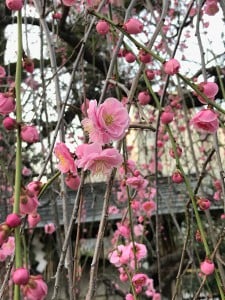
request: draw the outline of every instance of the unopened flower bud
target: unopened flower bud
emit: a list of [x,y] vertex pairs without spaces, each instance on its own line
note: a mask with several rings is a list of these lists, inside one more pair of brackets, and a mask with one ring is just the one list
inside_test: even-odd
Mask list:
[[20,225],[21,223],[21,216],[20,218],[19,214],[15,213],[12,213],[8,215],[5,222],[6,222],[6,223],[10,228],[14,228]]

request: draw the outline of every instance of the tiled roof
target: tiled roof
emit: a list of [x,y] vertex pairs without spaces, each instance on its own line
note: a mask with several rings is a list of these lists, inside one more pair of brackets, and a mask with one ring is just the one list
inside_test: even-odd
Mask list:
[[[181,213],[185,211],[187,202],[190,201],[184,184],[176,184],[172,183],[170,178],[159,178],[158,185],[158,213],[161,214]],[[85,184],[83,191],[84,191],[83,199],[84,199],[83,211],[82,213],[84,222],[96,222],[100,220],[103,206],[103,201],[106,185],[103,181],[97,183],[89,184]],[[49,222],[54,222],[54,202],[57,202],[57,212],[61,224],[63,224],[63,218],[62,214],[63,210],[62,203],[62,199],[54,193],[50,191],[47,191],[40,200],[40,205],[38,209],[42,219],[38,226],[40,227]],[[68,215],[70,216],[72,212],[76,196],[76,192],[68,191],[67,199]],[[110,200],[110,205],[121,206],[116,200],[116,193],[112,193]],[[221,202],[213,201],[210,209],[218,209],[222,208]],[[4,220],[7,213],[2,205],[0,212],[2,223]],[[213,190],[208,189],[203,192],[212,200]],[[118,219],[122,216],[119,213],[114,215],[109,215],[109,219]],[[190,177],[192,188],[195,188],[196,181],[196,177]]]

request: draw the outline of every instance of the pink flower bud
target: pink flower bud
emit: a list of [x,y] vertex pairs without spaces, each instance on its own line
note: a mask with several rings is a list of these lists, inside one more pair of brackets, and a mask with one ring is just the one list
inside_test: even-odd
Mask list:
[[0,114],[5,115],[6,115],[14,111],[15,109],[15,101],[13,97],[8,93],[0,93]]
[[173,75],[178,73],[180,68],[180,63],[175,59],[173,58],[169,60],[170,61],[165,62],[163,68],[165,73],[169,75]]
[[204,198],[198,198],[197,203],[198,207],[202,210],[206,210],[210,208],[211,204],[211,203],[208,199]]
[[[181,157],[182,153],[182,148],[181,148],[178,146],[176,146],[176,152],[178,157]],[[175,151],[171,148],[169,151],[170,156],[173,158],[177,157],[175,155]]]
[[140,175],[140,171],[139,170],[135,170],[133,175],[136,177]]
[[7,9],[14,10],[18,11],[16,10],[21,10],[23,6],[23,1],[21,0],[6,0],[6,6],[9,8]]
[[145,73],[148,79],[149,80],[153,80],[155,76],[155,75],[154,71],[153,71],[149,69],[148,69],[144,71],[146,72]]
[[172,175],[172,180],[173,182],[178,184],[183,182],[184,180],[183,176],[179,170],[176,170]]
[[26,285],[28,283],[29,279],[29,272],[26,268],[20,267],[22,268],[17,268],[13,273],[12,277],[14,284],[21,285]]
[[62,18],[62,14],[58,12],[57,12],[53,14],[52,17],[52,18],[56,20],[60,20]]
[[96,26],[96,31],[101,35],[106,35],[109,31],[110,27],[108,23],[106,21],[102,20],[98,21],[98,22]]
[[146,52],[142,49],[139,51],[139,55],[138,55],[141,62],[145,64],[149,63],[150,61],[151,63],[152,58],[150,54]]
[[23,68],[29,73],[33,73],[34,69],[34,63],[32,59],[25,57],[23,60]]
[[200,268],[201,272],[206,275],[209,275],[213,273],[215,269],[215,265],[214,264],[211,260],[206,258],[202,263],[201,261]]
[[71,189],[75,191],[77,190],[80,184],[80,177],[78,175],[74,175],[70,173],[69,173],[66,178],[65,181],[66,185]]
[[119,276],[120,281],[125,282],[128,280],[128,276],[125,272],[121,272]]
[[126,54],[124,56],[125,60],[129,63],[133,63],[136,59],[136,56],[131,52],[130,51],[126,52]]
[[31,175],[32,173],[31,169],[30,169],[25,166],[24,166],[22,170],[22,175],[27,177]]
[[21,136],[22,140],[28,143],[35,143],[39,141],[39,135],[37,130],[35,126],[29,125],[24,125],[21,130]]
[[214,181],[213,184],[216,190],[220,190],[218,191],[222,190],[221,180],[218,179]]
[[37,226],[37,225],[40,221],[41,219],[40,214],[36,213],[32,214],[28,214],[28,220],[29,228],[33,228]]
[[145,105],[149,104],[149,103],[151,99],[151,98],[148,92],[147,91],[143,91],[139,93],[138,96],[138,100],[141,105]]
[[2,223],[1,225],[0,223],[0,245],[1,247],[3,243],[7,241],[10,233],[10,229],[9,227],[6,223]]
[[195,238],[197,242],[202,242],[202,239],[201,234],[199,230],[197,230],[195,234]]
[[17,123],[16,120],[10,117],[5,117],[3,121],[3,126],[4,126],[6,130],[12,130],[16,128],[17,127]]
[[[213,82],[203,82],[198,85],[199,90],[207,96],[210,100],[214,100],[215,96],[217,95],[219,88],[217,84]],[[198,95],[197,96],[198,100],[202,103],[205,104],[207,103],[206,100],[202,97]]]
[[20,225],[21,223],[21,217],[16,213],[12,213],[8,215],[5,222],[10,228],[14,228]]
[[216,14],[219,10],[218,3],[217,5],[217,0],[213,1],[206,1],[204,10],[205,14],[212,16]]
[[84,116],[87,116],[87,111],[89,107],[89,101],[90,103],[89,99],[86,98],[84,101],[84,103],[82,103],[81,108],[81,110]]
[[62,0],[63,4],[66,6],[73,6],[76,2],[76,0]]
[[174,117],[174,113],[171,111],[164,111],[163,113],[162,111],[161,118],[161,122],[164,124],[168,124],[172,122]]
[[125,300],[134,300],[134,296],[133,295],[129,293],[129,294],[126,295]]
[[143,25],[138,19],[132,18],[128,20],[123,26],[124,29],[127,33],[132,34],[137,34],[142,32],[143,30]]
[[48,223],[50,224],[45,224],[44,229],[46,234],[51,234],[55,232],[56,230],[56,228],[54,224],[52,223]]
[[32,197],[34,194],[34,196],[38,196],[39,193],[43,185],[44,184],[40,181],[33,181],[31,182],[26,186],[26,190],[31,193]]
[[0,66],[0,78],[4,78],[6,76],[6,72],[4,67],[2,66]]

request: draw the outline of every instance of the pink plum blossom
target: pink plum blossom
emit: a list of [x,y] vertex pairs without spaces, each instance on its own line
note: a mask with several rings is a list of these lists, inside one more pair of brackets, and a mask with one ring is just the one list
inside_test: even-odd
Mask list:
[[106,175],[109,174],[112,169],[121,165],[123,158],[121,154],[119,153],[117,149],[111,148],[106,149],[102,150],[102,148],[100,144],[94,143],[92,144],[83,144],[77,147],[76,152],[78,159],[76,160],[76,164],[78,168],[82,168],[85,170],[90,170],[93,174],[97,174],[101,173]]
[[27,284],[21,287],[23,295],[26,299],[33,300],[44,300],[46,297],[48,292],[48,288],[41,275],[35,275],[37,276],[31,275],[30,274],[29,280]]
[[97,100],[91,100],[89,103],[89,107],[87,111],[88,117],[83,120],[82,123],[85,131],[89,133],[90,141],[102,144],[108,143],[112,141],[117,141],[123,138],[129,125],[129,116],[127,110],[122,103],[115,98],[107,98],[104,102],[97,107]]
[[[147,257],[147,249],[145,245],[140,243],[134,242],[134,246],[133,244],[132,241],[128,246],[130,249],[130,257],[132,258],[136,257],[136,258],[138,262]],[[135,246],[135,251],[134,249]]]
[[119,214],[119,210],[116,206],[112,205],[110,207],[109,205],[108,214],[111,215]]
[[194,128],[199,131],[209,133],[215,133],[217,130],[219,126],[219,122],[217,113],[212,109],[206,108],[207,109],[203,109],[200,111],[191,119],[190,124],[193,125]]
[[145,213],[149,218],[156,209],[156,203],[152,200],[148,200],[150,201],[146,201],[142,204],[142,208]]
[[30,194],[25,191],[24,194],[21,195],[20,200],[20,213],[23,214],[30,214],[35,213],[39,204],[39,202],[37,196],[33,195],[29,195]]
[[31,182],[27,184],[26,188],[29,193],[33,195],[38,196],[40,192],[43,185],[44,184],[40,181],[31,181]]
[[15,109],[15,101],[13,97],[8,93],[0,93],[0,114],[5,115],[6,115],[14,111]]
[[124,252],[126,248],[126,246],[124,245],[118,245],[116,249],[110,252],[108,256],[110,263],[116,266],[117,267],[123,266],[122,265],[123,263],[127,263],[129,260],[129,255],[128,258],[126,261],[122,260],[122,257]]
[[3,243],[0,249],[0,261],[4,261],[7,257],[12,255],[14,254],[15,246],[15,241],[14,237],[10,236],[9,236],[6,242]]
[[62,173],[66,173],[70,172],[75,175],[77,172],[74,160],[69,150],[65,144],[61,142],[62,143],[57,143],[54,149],[54,153],[57,158],[59,159],[59,163],[57,167]]
[[146,289],[145,293],[148,297],[152,297],[155,292],[153,279],[151,278],[147,278],[146,285]]
[[35,143],[39,141],[39,134],[35,126],[31,125],[23,125],[21,129],[21,139],[25,142],[29,143],[30,144]]
[[120,235],[124,237],[125,238],[129,238],[130,234],[130,229],[129,224],[124,224],[117,222],[116,224],[118,229],[117,230],[119,234]]
[[147,187],[148,183],[149,182],[145,179],[140,175],[138,176],[131,177],[126,180],[126,183],[127,185],[139,190],[139,189],[143,189]]
[[141,292],[143,286],[145,286],[147,282],[148,277],[147,275],[142,273],[137,273],[139,274],[135,274],[132,278],[132,282],[135,288],[136,292]]
[[136,237],[143,236],[144,234],[144,226],[141,224],[138,224],[134,225],[134,233]]

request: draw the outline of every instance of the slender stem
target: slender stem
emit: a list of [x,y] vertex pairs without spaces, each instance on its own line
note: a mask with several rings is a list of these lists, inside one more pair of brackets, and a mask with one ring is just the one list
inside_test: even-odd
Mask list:
[[[15,91],[16,89],[16,118],[18,125],[16,137],[17,138],[16,155],[16,160],[15,183],[14,201],[13,210],[14,213],[19,213],[20,205],[21,181],[21,174],[22,170],[21,159],[22,152],[21,149],[21,145],[20,128],[22,120],[21,93],[20,95],[21,87],[21,83],[22,61],[22,22],[21,11],[18,11],[17,26],[18,36],[17,41],[18,39],[18,44],[17,57]],[[21,240],[20,233],[20,227],[15,228],[15,267],[18,268],[22,266]],[[14,300],[20,300],[20,287],[17,285],[15,285],[14,290]]]

